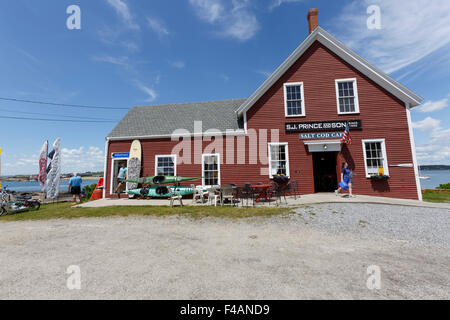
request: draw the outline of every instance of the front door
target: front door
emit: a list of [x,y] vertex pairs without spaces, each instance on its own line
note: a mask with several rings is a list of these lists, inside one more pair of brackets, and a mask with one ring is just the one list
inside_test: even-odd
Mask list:
[[337,176],[336,172],[337,162],[337,152],[314,152],[313,155],[314,182],[315,186],[315,192],[331,192],[337,189]]

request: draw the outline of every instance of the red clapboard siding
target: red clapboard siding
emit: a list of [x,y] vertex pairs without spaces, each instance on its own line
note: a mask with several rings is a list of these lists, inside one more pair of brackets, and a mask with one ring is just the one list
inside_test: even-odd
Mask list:
[[[201,150],[195,150],[201,161],[201,153],[220,153],[222,157],[220,165],[221,184],[235,183],[239,185],[248,182],[269,182],[268,170],[261,172],[262,168],[268,168],[268,163],[251,163],[250,154],[257,151],[259,161],[261,154],[267,157],[271,129],[279,129],[279,142],[288,142],[290,177],[299,181],[299,191],[303,194],[314,193],[314,179],[312,155],[297,134],[285,133],[285,122],[296,122],[361,119],[363,129],[350,131],[353,141],[352,145],[344,145],[342,152],[338,155],[337,174],[342,161],[348,161],[354,172],[354,194],[361,194],[413,199],[418,199],[414,168],[389,167],[390,180],[373,182],[366,178],[362,145],[361,139],[385,138],[388,164],[413,163],[405,104],[338,57],[317,41],[304,54],[255,104],[247,113],[247,130],[268,130],[268,141],[261,144],[256,151],[249,150],[249,137],[234,138],[234,147],[228,153],[223,142],[223,150],[208,150],[209,141],[203,141]],[[358,91],[360,114],[348,115],[338,115],[336,98],[335,79],[356,78]],[[284,111],[284,93],[283,86],[284,82],[303,82],[305,102],[306,116],[297,118],[286,118]],[[153,176],[155,168],[155,154],[171,154],[177,143],[168,139],[153,139],[141,140],[143,153],[143,176]],[[110,197],[111,152],[128,152],[132,141],[111,141],[109,145],[106,180],[106,196]],[[186,176],[201,176],[201,162],[194,164],[177,164],[177,175]],[[238,155],[245,156],[245,163],[237,163]],[[237,139],[245,139],[245,146],[237,145]],[[223,162],[230,157],[234,159],[234,163],[228,164]],[[194,158],[194,144],[191,140],[191,153]],[[196,185],[202,181],[195,181]]]

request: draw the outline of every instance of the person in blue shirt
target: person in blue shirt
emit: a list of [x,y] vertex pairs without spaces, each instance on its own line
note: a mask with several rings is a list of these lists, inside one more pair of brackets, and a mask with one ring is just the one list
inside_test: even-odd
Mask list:
[[73,204],[76,204],[76,197],[78,196],[81,204],[82,200],[81,189],[82,182],[82,178],[76,173],[75,172],[69,181],[69,183],[68,192],[72,194],[73,200]]
[[127,172],[126,163],[124,162],[121,163],[121,169],[120,167],[119,172],[117,178],[117,186],[115,190],[115,193],[117,193],[119,198],[120,198],[120,193],[124,183],[127,178]]
[[347,162],[342,163],[341,177],[341,181],[339,182],[339,186],[337,190],[335,190],[335,194],[338,195],[341,191],[345,191],[349,190],[349,197],[353,197],[352,190],[352,185],[353,183],[351,178],[353,175],[352,171],[348,168],[349,166]]

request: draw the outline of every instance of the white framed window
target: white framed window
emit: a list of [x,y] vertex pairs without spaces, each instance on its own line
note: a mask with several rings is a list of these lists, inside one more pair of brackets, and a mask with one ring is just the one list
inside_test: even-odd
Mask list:
[[285,117],[294,117],[305,116],[305,106],[304,97],[303,82],[297,82],[293,83],[284,83],[284,93]]
[[155,176],[176,176],[176,155],[156,155],[155,158]]
[[202,182],[203,186],[216,186],[220,185],[220,155],[216,153],[217,154],[202,154]]
[[290,177],[289,168],[289,160],[288,147],[288,143],[268,143],[269,154],[269,173],[270,179],[277,175],[281,174]]
[[365,167],[366,173],[366,177],[379,174],[379,168],[383,168],[383,174],[388,176],[389,174],[388,163],[385,143],[385,139],[362,139]]
[[350,114],[359,113],[359,104],[356,78],[351,78],[349,79],[339,79],[335,80],[336,92],[338,114]]

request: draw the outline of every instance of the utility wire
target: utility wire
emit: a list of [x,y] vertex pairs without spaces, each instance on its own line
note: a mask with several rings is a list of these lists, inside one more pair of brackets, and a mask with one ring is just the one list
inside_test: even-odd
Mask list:
[[31,100],[26,100],[11,98],[0,97],[0,100],[16,102],[30,103],[35,104],[50,105],[54,106],[73,107],[82,108],[93,109],[97,109],[118,110],[129,110],[129,108],[112,107],[96,106],[80,105],[68,104],[64,104],[48,102],[39,101]]
[[6,116],[0,115],[0,118],[11,119],[23,120],[42,121],[64,122],[89,123],[108,123],[115,122],[117,121],[109,120],[78,120],[58,119],[52,119],[36,118],[18,117]]
[[92,117],[83,117],[64,115],[58,115],[47,113],[42,113],[19,111],[8,110],[4,109],[0,109],[0,113],[3,112],[12,113],[17,114],[15,113],[24,114],[29,114],[43,116],[56,116],[66,118],[70,118],[88,120],[94,120],[113,121],[117,121],[113,119],[109,119]]

